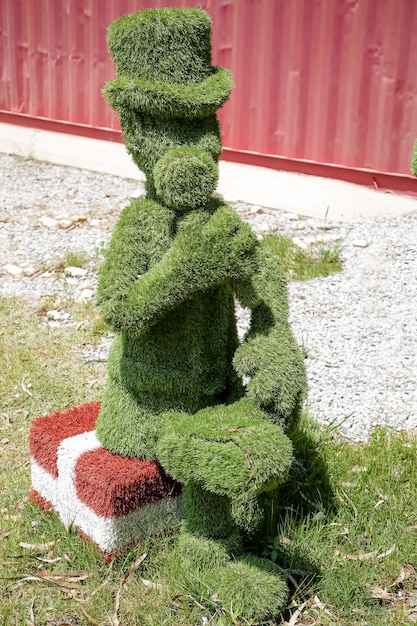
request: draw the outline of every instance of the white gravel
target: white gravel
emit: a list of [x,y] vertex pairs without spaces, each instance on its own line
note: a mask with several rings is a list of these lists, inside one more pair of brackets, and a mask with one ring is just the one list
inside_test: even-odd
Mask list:
[[[275,229],[293,235],[301,247],[317,240],[342,240],[343,271],[336,275],[307,282],[292,282],[289,286],[291,321],[295,335],[306,351],[309,386],[308,406],[311,414],[324,424],[340,424],[338,432],[356,441],[367,439],[377,424],[398,430],[417,428],[417,212],[397,218],[373,218],[358,224],[326,222],[238,202],[235,209],[260,233]],[[121,209],[129,202],[129,198],[144,193],[143,186],[136,181],[4,155],[0,155],[0,294],[23,296],[31,306],[36,306],[43,297],[60,295],[88,299],[94,296],[102,247],[107,244]],[[58,262],[70,251],[84,251],[88,257],[87,272],[83,277],[72,277],[57,269]],[[86,347],[81,358],[105,360],[111,336],[103,338],[97,348]],[[49,324],[71,323],[60,313]],[[240,332],[246,326],[248,317],[240,312]]]

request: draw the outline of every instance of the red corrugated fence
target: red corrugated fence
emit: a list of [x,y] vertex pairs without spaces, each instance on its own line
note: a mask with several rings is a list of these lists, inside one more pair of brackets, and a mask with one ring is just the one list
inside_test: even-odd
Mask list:
[[274,167],[335,176],[367,183],[374,179],[376,184],[417,192],[417,181],[410,176],[409,166],[414,140],[417,135],[417,0],[244,0],[1,0],[0,8],[0,120],[45,127],[72,132],[116,139],[120,137],[117,118],[101,97],[101,86],[116,73],[105,44],[106,27],[117,17],[143,8],[169,6],[202,6],[213,17],[213,62],[233,70],[236,87],[221,113],[225,158],[268,165]]

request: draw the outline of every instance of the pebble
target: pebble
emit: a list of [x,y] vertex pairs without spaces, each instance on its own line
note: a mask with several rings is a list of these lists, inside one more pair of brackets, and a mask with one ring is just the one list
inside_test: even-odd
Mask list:
[[324,233],[326,234],[322,234],[304,237],[302,239],[303,242],[308,245],[321,244],[336,242],[340,240],[340,235],[336,234]]
[[144,193],[142,189],[136,189],[138,190],[134,190],[130,195],[130,198],[133,199],[138,199],[144,196]]
[[58,222],[56,219],[46,216],[42,216],[40,219],[40,223],[47,228],[51,228],[51,229],[59,227],[58,226]]
[[77,278],[84,277],[88,272],[88,270],[84,268],[80,267],[76,267],[68,266],[70,267],[66,267],[64,271],[67,276],[69,276],[73,278]]
[[64,229],[70,228],[73,224],[72,220],[64,219],[60,219],[62,220],[58,220],[58,227]]
[[308,244],[305,240],[298,237],[293,237],[292,240],[294,244],[295,245],[301,249],[305,250],[308,249],[309,245]]
[[352,245],[359,248],[365,248],[369,246],[369,242],[363,239],[356,239],[352,241]]
[[68,312],[60,310],[57,310],[53,309],[55,310],[50,310],[46,312],[46,317],[51,320],[58,321],[66,321],[71,318],[71,314]]
[[80,298],[83,300],[91,299],[94,295],[94,290],[92,289],[82,289],[81,291]]
[[14,276],[21,276],[25,273],[22,267],[12,264],[7,264],[6,263],[5,270],[9,275]]

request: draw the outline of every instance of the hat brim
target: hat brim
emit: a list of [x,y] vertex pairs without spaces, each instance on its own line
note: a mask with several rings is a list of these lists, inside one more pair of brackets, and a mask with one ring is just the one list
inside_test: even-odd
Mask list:
[[120,76],[106,83],[103,89],[103,94],[110,106],[117,110],[127,107],[134,110],[150,114],[156,117],[166,117],[203,118],[215,113],[227,100],[233,87],[233,80],[231,72],[227,69],[222,67],[214,67],[212,74],[200,83],[187,85],[156,82],[146,79],[136,79]]

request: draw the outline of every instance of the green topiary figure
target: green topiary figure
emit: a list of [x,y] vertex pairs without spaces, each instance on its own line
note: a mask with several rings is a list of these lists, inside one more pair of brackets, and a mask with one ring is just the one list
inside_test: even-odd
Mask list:
[[[271,563],[243,554],[239,528],[252,531],[261,518],[256,496],[284,482],[292,461],[292,445],[284,430],[296,419],[306,387],[303,360],[289,327],[285,277],[278,260],[266,257],[249,226],[243,223],[234,210],[213,195],[217,182],[221,141],[216,112],[228,98],[233,81],[227,69],[211,67],[210,18],[201,9],[151,9],[117,19],[108,30],[108,42],[119,76],[105,85],[104,96],[118,113],[127,148],[146,177],[147,198],[134,201],[121,213],[102,268],[97,300],[103,317],[118,333],[109,357],[108,380],[96,431],[104,447],[118,454],[158,460],[170,475],[184,484],[186,516],[177,551],[186,579],[199,581],[206,594],[216,594],[222,606],[237,609],[242,619],[260,619],[279,612],[286,599],[286,586]],[[234,309],[234,297],[253,310],[251,328],[244,344],[239,347]],[[242,383],[242,376],[252,377],[246,390]]]

